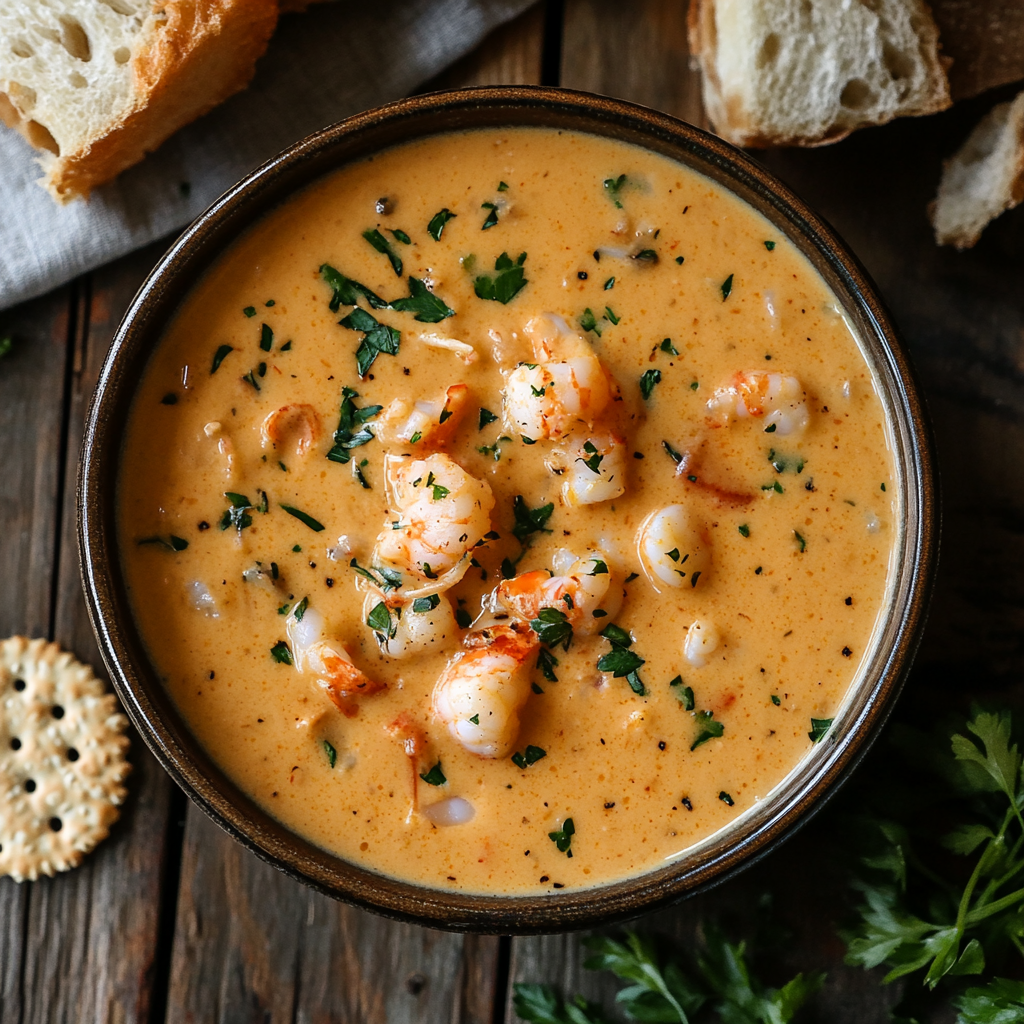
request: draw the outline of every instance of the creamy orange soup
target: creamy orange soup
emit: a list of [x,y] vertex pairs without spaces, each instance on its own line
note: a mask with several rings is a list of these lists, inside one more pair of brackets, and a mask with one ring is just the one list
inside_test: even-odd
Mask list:
[[866,661],[888,601],[887,570],[899,519],[887,427],[875,380],[835,298],[804,258],[764,219],[715,183],[661,156],[587,134],[528,129],[453,134],[401,146],[338,171],[292,199],[234,243],[186,300],[149,363],[129,418],[120,477],[120,546],[134,612],[153,662],[191,729],[226,773],[272,815],[309,840],[360,866],[425,885],[471,892],[525,893],[608,883],[667,863],[762,801],[826,734]]

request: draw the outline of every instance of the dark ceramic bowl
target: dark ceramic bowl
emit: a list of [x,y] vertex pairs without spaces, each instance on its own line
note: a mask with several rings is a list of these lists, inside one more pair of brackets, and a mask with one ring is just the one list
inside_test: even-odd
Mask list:
[[[297,144],[232,188],[182,234],[145,282],[122,322],[104,364],[86,428],[79,477],[80,552],[90,614],[106,665],[119,695],[140,733],[171,776],[215,821],[265,860],[325,893],[387,915],[436,927],[497,933],[555,932],[636,916],[718,882],[763,855],[810,817],[864,754],[886,718],[907,671],[921,631],[936,556],[937,524],[930,437],[907,359],[884,307],[864,270],[831,229],[775,178],[737,149],[677,119],[627,103],[574,92],[540,88],[472,89],[412,98],[348,119]],[[808,258],[836,294],[879,380],[890,428],[904,518],[898,527],[892,607],[865,674],[827,736],[778,788],[739,820],[666,867],[599,888],[520,897],[480,896],[416,887],[352,865],[298,837],[267,814],[226,777],[189,732],[150,663],[132,618],[121,570],[115,527],[116,489],[121,441],[137,382],[166,325],[190,289],[218,255],[260,217],[321,176],[353,160],[408,140],[454,130],[506,126],[541,126],[588,132],[634,144],[671,158],[715,180],[759,211]]]

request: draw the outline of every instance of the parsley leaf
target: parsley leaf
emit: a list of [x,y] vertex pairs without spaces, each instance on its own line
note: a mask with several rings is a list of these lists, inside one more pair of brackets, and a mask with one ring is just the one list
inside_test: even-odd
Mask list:
[[512,532],[522,545],[531,534],[539,532],[552,532],[545,526],[554,511],[554,504],[550,503],[533,509],[529,508],[521,495],[516,495],[513,502],[514,523]]
[[368,569],[359,565],[357,559],[352,558],[349,564],[358,574],[371,581],[375,586],[379,587],[386,593],[391,590],[397,590],[402,586],[403,578],[399,571],[383,566],[376,566]]
[[409,297],[397,299],[391,303],[391,308],[398,311],[415,313],[415,321],[425,323],[437,323],[454,315],[455,311],[451,308],[439,297],[429,290],[422,280],[409,276]]
[[482,225],[481,230],[486,230],[498,224],[498,208],[496,204],[489,202],[485,202],[481,204],[481,208],[489,210],[488,214]]
[[296,518],[309,528],[315,532],[321,532],[325,529],[324,525],[314,518],[306,513],[292,506],[282,503],[279,505],[284,511]]
[[428,233],[435,241],[439,242],[445,226],[449,221],[457,216],[448,209],[444,208],[435,214],[431,219],[428,225]]
[[374,631],[387,639],[393,639],[397,631],[397,626],[387,605],[382,601],[376,604],[367,615],[366,624]]
[[679,352],[673,344],[670,338],[666,338],[661,342],[660,347],[661,351],[674,356],[678,356]]
[[685,711],[693,711],[695,707],[695,701],[693,689],[690,686],[684,685],[682,677],[678,675],[669,683],[670,687],[677,688],[675,692]]
[[568,650],[573,638],[573,627],[563,612],[557,608],[545,607],[539,610],[536,618],[530,621],[530,625],[542,643],[551,649],[561,644],[564,651]]
[[440,602],[440,598],[438,594],[433,594],[422,597],[413,599],[412,608],[413,612],[418,613],[427,613],[438,607]]
[[173,552],[179,552],[188,548],[189,544],[186,539],[173,535],[166,537],[154,535],[137,540],[137,545],[156,545],[161,546]]
[[360,283],[346,277],[328,264],[324,264],[319,268],[322,279],[334,290],[329,306],[331,312],[337,312],[341,305],[357,306],[360,295],[367,300],[372,309],[384,309],[389,308],[389,304],[382,298]]
[[961,1011],[957,1024],[1013,1024],[1024,1019],[1024,982],[994,977],[985,987],[968,988],[962,995],[952,1000],[952,1004]]
[[603,1024],[606,1020],[597,1007],[590,1004],[581,996],[577,995],[571,1003],[562,1004],[551,988],[545,985],[522,983],[515,983],[513,987],[513,1005],[516,1015],[531,1024]]
[[228,354],[234,350],[232,346],[223,343],[215,352],[213,359],[210,374],[216,373],[224,359]]
[[808,734],[809,738],[815,743],[819,742],[827,733],[832,724],[833,719],[819,719],[811,718],[811,730]]
[[734,274],[730,274],[720,287],[722,295],[723,302],[728,298],[731,293],[733,286]]
[[602,333],[602,329],[592,310],[588,306],[579,317],[579,324],[582,330],[586,332],[594,332],[599,338]]
[[614,624],[610,624],[602,630],[600,635],[610,643],[613,649],[599,658],[597,665],[598,671],[611,672],[614,678],[625,677],[633,692],[640,696],[646,695],[646,688],[638,673],[638,669],[645,663],[645,659],[641,658],[634,652],[629,650],[633,642],[631,635],[625,630]]
[[510,757],[514,764],[521,769],[525,769],[547,756],[546,751],[541,748],[531,745],[527,745],[524,753],[516,752]]
[[234,492],[224,492],[224,496],[228,498],[230,506],[223,514],[219,524],[221,530],[226,530],[233,525],[239,533],[252,525],[252,518],[249,513],[254,507],[247,496]]
[[279,641],[271,648],[270,652],[275,662],[291,666],[293,662],[292,654],[286,642]]
[[357,368],[360,377],[365,377],[378,355],[382,354],[397,355],[400,344],[400,332],[389,326],[380,323],[371,315],[358,306],[338,323],[347,328],[364,334],[356,353]]
[[606,192],[613,202],[616,208],[622,209],[623,205],[620,198],[620,194],[627,181],[627,174],[622,174],[616,178],[609,178],[604,180],[603,185]]
[[407,245],[411,244],[411,238],[406,232],[399,229],[388,229],[394,238],[401,243]]
[[420,773],[420,778],[429,785],[434,786],[441,786],[446,784],[447,780],[442,770],[441,763],[439,759],[434,766],[426,773]]
[[514,263],[505,251],[495,260],[495,276],[481,275],[474,279],[474,293],[481,299],[497,301],[506,305],[528,283],[522,268],[528,254],[522,252]]
[[378,252],[385,255],[388,259],[396,276],[402,276],[403,264],[401,257],[396,253],[391,244],[377,229],[369,229],[363,232],[363,238]]
[[639,384],[642,395],[645,400],[649,400],[656,385],[661,382],[662,376],[660,369],[648,369],[641,375]]
[[363,425],[378,414],[382,409],[381,404],[359,408],[354,401],[360,394],[347,386],[342,388],[342,398],[338,428],[334,433],[334,444],[327,454],[329,460],[344,464],[352,459],[351,450],[365,444],[374,439],[374,433]]
[[498,416],[486,408],[481,407],[479,411],[478,429],[483,429],[483,427],[498,420]]
[[548,650],[543,648],[539,651],[537,664],[546,680],[553,682],[559,681],[553,669],[559,664],[558,659]]
[[701,728],[690,749],[692,751],[708,740],[721,737],[724,732],[724,724],[713,719],[713,712],[709,710],[696,712],[694,716]]
[[550,839],[555,843],[558,850],[565,853],[570,859],[573,855],[571,848],[572,837],[575,833],[575,827],[572,818],[566,818],[563,823],[561,830],[552,831],[548,833]]

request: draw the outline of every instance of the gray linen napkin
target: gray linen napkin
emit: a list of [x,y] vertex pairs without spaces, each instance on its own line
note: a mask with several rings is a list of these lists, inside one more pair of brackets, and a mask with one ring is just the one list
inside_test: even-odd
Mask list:
[[316,130],[356,113],[409,93],[471,49],[491,30],[523,11],[535,0],[373,0],[369,7],[347,0],[283,18],[249,88],[201,119],[181,130],[147,159],[83,201],[59,207],[37,183],[40,173],[31,149],[17,133],[0,125],[0,310],[39,294],[187,224],[236,181],[290,144]]

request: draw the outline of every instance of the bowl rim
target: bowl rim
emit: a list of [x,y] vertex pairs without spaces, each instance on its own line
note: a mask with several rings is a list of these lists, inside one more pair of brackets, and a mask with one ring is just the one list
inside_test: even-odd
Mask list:
[[[922,632],[937,559],[939,518],[931,432],[908,355],[868,274],[830,226],[760,164],[722,140],[669,115],[620,100],[547,86],[479,87],[414,96],[353,116],[295,143],[228,190],[183,231],[143,283],[120,324],[102,366],[88,415],[79,461],[78,500],[79,553],[90,619],[110,678],[135,727],[175,782],[221,827],[265,861],[330,896],[399,920],[450,930],[526,934],[585,928],[634,917],[718,884],[765,855],[819,811],[868,750],[888,716],[905,679]],[[763,802],[668,865],[594,888],[520,896],[484,895],[436,890],[402,881],[350,864],[299,837],[262,810],[221,772],[188,731],[147,660],[131,616],[118,561],[116,538],[116,484],[123,424],[143,365],[162,333],[161,327],[212,261],[250,224],[325,173],[386,147],[449,131],[531,125],[577,130],[634,143],[677,160],[717,181],[766,216],[807,255],[856,322],[862,348],[870,349],[887,408],[901,493],[900,556],[890,615],[853,703],[839,723]]]

